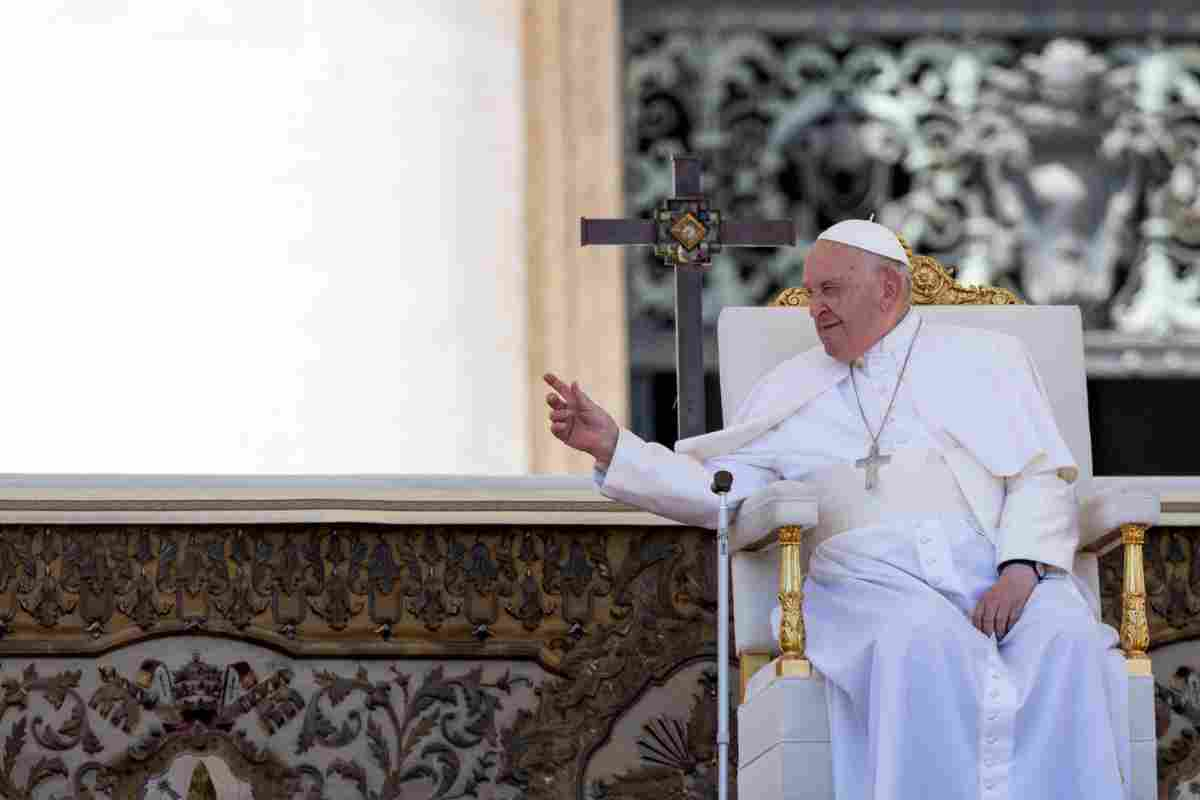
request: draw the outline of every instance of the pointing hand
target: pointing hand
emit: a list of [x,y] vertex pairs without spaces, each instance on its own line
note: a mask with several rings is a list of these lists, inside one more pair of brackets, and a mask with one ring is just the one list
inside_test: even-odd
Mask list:
[[551,433],[558,439],[574,449],[591,454],[602,469],[607,468],[615,450],[619,434],[619,428],[611,415],[595,402],[574,382],[568,385],[552,373],[543,375],[545,381],[554,391],[547,394],[546,401],[550,408],[549,416]]

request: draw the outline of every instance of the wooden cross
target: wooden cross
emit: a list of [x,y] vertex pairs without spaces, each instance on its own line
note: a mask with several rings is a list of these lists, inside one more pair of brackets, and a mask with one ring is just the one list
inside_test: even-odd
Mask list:
[[880,467],[891,462],[891,455],[881,455],[877,442],[873,442],[867,457],[855,461],[855,467],[866,469],[866,478],[865,489],[871,490],[877,487]]
[[711,266],[711,257],[724,247],[739,246],[763,247],[795,244],[795,226],[792,220],[750,221],[725,220],[720,212],[709,208],[701,187],[702,161],[697,157],[673,156],[673,197],[666,199],[651,220],[581,218],[581,245],[654,245],[656,255],[675,271],[675,314],[678,438],[685,438],[706,433],[703,328],[701,309],[702,273]]

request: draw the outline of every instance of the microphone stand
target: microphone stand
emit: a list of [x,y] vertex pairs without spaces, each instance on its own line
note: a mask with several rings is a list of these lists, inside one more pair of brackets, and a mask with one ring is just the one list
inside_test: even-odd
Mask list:
[[728,494],[731,489],[733,478],[730,472],[722,470],[715,474],[711,490],[720,497],[717,538],[718,552],[718,609],[717,613],[718,709],[717,741],[718,759],[718,800],[727,800],[728,795],[729,703],[729,558],[728,540],[729,514]]

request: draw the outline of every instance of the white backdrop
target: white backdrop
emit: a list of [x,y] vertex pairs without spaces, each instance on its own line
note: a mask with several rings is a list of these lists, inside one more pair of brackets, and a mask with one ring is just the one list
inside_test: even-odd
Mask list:
[[254,0],[64,0],[0,4],[0,68],[4,86],[0,149],[0,262],[5,276],[0,313],[4,390],[0,396],[0,471],[226,473],[525,472],[527,461],[523,173],[519,0]]

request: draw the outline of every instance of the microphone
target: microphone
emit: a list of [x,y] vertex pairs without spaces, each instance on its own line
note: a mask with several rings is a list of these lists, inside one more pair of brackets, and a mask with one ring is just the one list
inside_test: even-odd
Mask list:
[[732,475],[729,471],[721,470],[715,473],[711,491],[716,494],[723,494],[727,493],[731,490],[733,479]]

